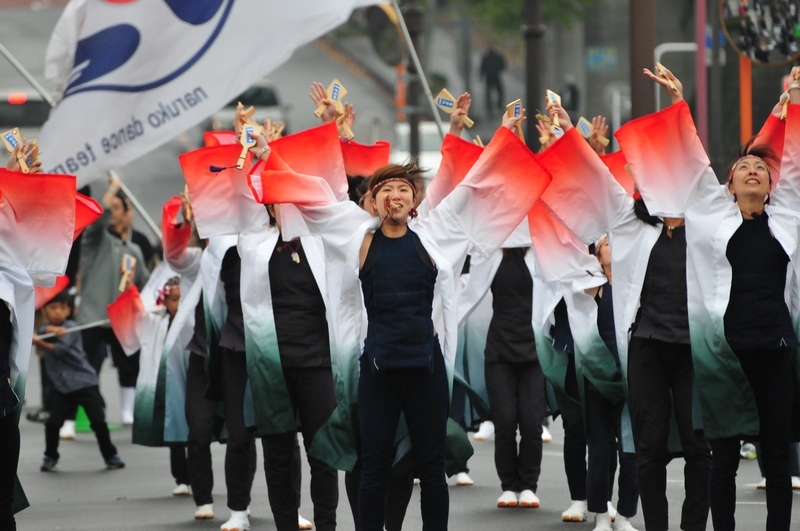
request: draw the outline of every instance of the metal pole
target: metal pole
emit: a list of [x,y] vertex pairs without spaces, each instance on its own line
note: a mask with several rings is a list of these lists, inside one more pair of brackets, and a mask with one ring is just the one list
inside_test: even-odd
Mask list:
[[[526,0],[525,5],[525,24],[521,27],[525,39],[526,53],[526,88],[525,105],[528,109],[535,108],[539,105],[543,105],[544,93],[542,89],[540,73],[543,69],[542,52],[542,42],[545,32],[545,27],[542,23],[542,11],[541,0]],[[536,120],[529,118],[526,122],[526,140],[531,150],[537,150],[539,134],[536,129]]]
[[28,82],[42,97],[51,107],[55,107],[56,103],[49,93],[43,88],[21,63],[20,64],[5,46],[0,43],[0,52],[9,62]]
[[[66,333],[69,333],[97,327],[103,326],[110,323],[110,319],[104,319],[77,326],[72,328],[66,329]],[[42,340],[48,339],[56,336],[56,333],[48,333],[42,335],[36,336],[37,339]]]
[[704,147],[708,150],[708,70],[706,64],[706,30],[707,8],[706,0],[695,0],[695,39],[697,44],[696,65],[696,102],[698,135]]
[[442,139],[444,139],[444,125],[440,118],[438,110],[436,106],[416,50],[404,18],[404,16],[399,7],[397,0],[392,0],[392,4],[398,15],[398,21],[409,51],[412,60],[421,81],[421,84],[424,90],[432,110],[434,118],[437,123]]
[[722,83],[722,70],[721,59],[722,49],[720,43],[720,18],[715,5],[712,3],[710,7],[710,15],[712,30],[712,62],[710,80],[710,93],[714,95],[710,100],[710,141],[709,152],[717,175],[722,175],[723,167],[723,109],[721,96],[723,92]]
[[[7,48],[0,43],[0,52],[9,62],[43,98],[51,107],[56,107],[56,102],[44,88],[10,52]],[[140,214],[148,226],[160,240],[162,238],[162,234],[158,226],[144,209],[141,204],[130,191],[130,190],[122,181],[115,171],[112,170],[108,173],[120,183],[120,187]]]
[[631,60],[630,64],[631,86],[631,118],[636,118],[652,113],[655,109],[655,98],[651,81],[642,74],[643,68],[655,68],[651,63],[653,51],[655,47],[656,26],[655,21],[655,0],[630,0],[630,46]]

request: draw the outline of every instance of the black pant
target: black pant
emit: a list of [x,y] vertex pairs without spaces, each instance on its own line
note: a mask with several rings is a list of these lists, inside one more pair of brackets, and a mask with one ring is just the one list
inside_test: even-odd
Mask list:
[[45,439],[46,445],[45,456],[58,460],[59,432],[68,413],[79,406],[83,407],[90,422],[91,429],[95,434],[103,459],[107,460],[116,455],[118,451],[111,441],[109,432],[105,419],[104,410],[105,404],[97,386],[92,386],[69,393],[63,394],[54,389],[51,412],[45,426]]
[[228,496],[228,508],[233,511],[245,511],[250,503],[250,496],[256,464],[255,438],[252,430],[248,430],[245,425],[243,407],[244,394],[247,381],[246,353],[221,348],[221,380],[224,409],[228,436],[225,459],[225,477]]
[[426,369],[402,369],[372,372],[367,354],[362,356],[358,392],[359,414],[361,437],[362,478],[359,495],[360,531],[380,531],[384,529],[386,488],[395,454],[394,442],[401,411],[404,413],[412,444],[415,472],[421,483],[421,511],[424,531],[439,531],[447,529],[449,509],[449,494],[445,476],[446,430],[449,402],[449,392],[443,356],[438,350],[434,355],[433,372]]
[[16,526],[13,509],[14,503],[14,492],[20,449],[20,434],[15,413],[0,417],[0,467],[0,529],[12,531],[16,530]]
[[[790,348],[741,351],[736,353],[753,391],[760,422],[760,455],[766,480],[767,516],[766,531],[788,531],[790,527],[793,496],[792,492],[790,448],[791,444],[790,428],[792,423],[794,386]],[[736,475],[739,464],[739,437],[712,440],[713,458],[709,487],[712,516],[715,531],[729,531],[735,529]]]
[[[617,405],[612,403],[587,379],[585,385],[586,438],[588,449],[587,490],[588,511],[596,513],[603,513],[607,511],[607,503],[611,498],[617,461],[619,428],[622,404]],[[639,494],[636,478],[636,454],[627,454],[619,451],[620,468],[617,512],[627,518],[634,517],[637,511]]]
[[186,394],[185,411],[188,428],[187,459],[189,474],[189,482],[191,486],[195,504],[199,506],[213,503],[212,491],[214,482],[210,447],[215,431],[215,422],[218,402],[204,398],[205,393],[208,383],[205,367],[205,358],[195,353],[190,353],[186,379]]
[[88,358],[89,362],[99,376],[102,365],[107,356],[107,347],[110,348],[113,362],[118,371],[118,379],[121,387],[135,387],[139,369],[139,351],[129,357],[125,353],[111,328],[97,327],[81,331],[83,346]]
[[[0,529],[14,531],[16,527],[13,508],[14,502],[14,490],[20,450],[20,436],[17,421],[16,411],[9,411],[6,415],[0,416],[0,460]],[[14,332],[12,327],[10,310],[4,301],[0,299],[0,373],[5,377],[10,371],[11,346],[13,341]],[[2,396],[4,400],[0,400],[0,407],[5,408],[8,399],[8,409],[12,409],[13,395],[9,387],[4,390],[9,396]]]
[[[490,415],[495,427],[495,443],[494,460],[503,491],[520,492],[524,490],[537,491],[542,459],[542,425],[546,412],[545,381],[539,362],[521,363],[508,363],[500,362],[485,362],[485,377],[490,409]],[[520,435],[519,448],[517,444],[517,431],[518,427]]]
[[[336,406],[336,400],[331,367],[301,368],[284,367],[283,372],[293,409],[299,419],[305,447],[307,453],[314,436],[330,417]],[[295,478],[292,468],[292,455],[297,444],[297,432],[263,436],[264,465],[270,504],[276,526],[279,531],[296,531],[298,516],[294,490],[292,486]],[[336,529],[336,511],[338,503],[338,471],[306,453],[311,473],[311,496],[314,507],[314,527],[321,531],[327,531]]]
[[631,400],[634,435],[636,439],[638,459],[638,481],[645,524],[648,531],[664,531],[668,529],[668,503],[666,495],[666,467],[671,459],[668,447],[671,414],[675,414],[684,457],[685,499],[682,510],[681,529],[688,531],[705,530],[708,516],[708,481],[711,459],[708,443],[701,433],[694,430],[692,415],[693,383],[693,365],[690,345],[665,343],[657,340],[633,337],[630,343],[628,361],[628,378]]
[[492,104],[492,93],[497,91],[497,109],[502,111],[506,103],[504,100],[504,89],[502,80],[499,73],[497,77],[488,77],[485,79],[486,101],[486,107],[489,114],[493,112],[494,108]]
[[[407,508],[413,493],[414,481],[413,467],[407,472],[399,471],[394,466],[388,480],[386,488],[384,527],[386,531],[401,531]],[[362,465],[359,459],[354,467],[353,471],[345,473],[345,486],[355,525],[355,530],[360,531],[358,512]]]
[[169,446],[170,454],[170,463],[171,473],[177,485],[190,485],[187,454],[187,450],[186,445],[178,443],[180,444],[172,444]]

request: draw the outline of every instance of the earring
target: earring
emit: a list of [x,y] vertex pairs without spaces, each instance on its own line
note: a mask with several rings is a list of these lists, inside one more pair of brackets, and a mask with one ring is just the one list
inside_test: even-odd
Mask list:
[[418,215],[418,211],[414,208],[412,207],[409,212],[409,217],[412,219],[416,218]]

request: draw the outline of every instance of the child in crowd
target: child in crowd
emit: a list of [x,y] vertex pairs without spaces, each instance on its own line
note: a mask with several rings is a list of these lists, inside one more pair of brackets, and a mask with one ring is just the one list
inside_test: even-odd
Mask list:
[[47,323],[39,329],[40,335],[54,333],[54,337],[44,340],[34,337],[34,343],[45,351],[44,367],[53,385],[52,406],[45,430],[46,447],[41,471],[48,472],[53,471],[58,462],[59,430],[64,422],[67,412],[77,406],[83,407],[90,421],[91,427],[95,434],[107,469],[112,470],[123,468],[125,464],[117,454],[117,450],[111,441],[104,414],[104,402],[100,394],[97,374],[89,363],[83,347],[80,333],[66,331],[75,326],[75,322],[67,319],[71,311],[69,296],[66,289],[41,308]]

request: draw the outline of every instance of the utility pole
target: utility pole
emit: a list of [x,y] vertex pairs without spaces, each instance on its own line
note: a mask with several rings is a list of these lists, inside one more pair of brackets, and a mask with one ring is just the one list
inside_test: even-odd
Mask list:
[[656,28],[655,18],[656,14],[656,7],[655,0],[630,0],[630,12],[631,100],[631,119],[647,115],[655,111],[655,96],[653,88],[653,82],[642,74],[643,68],[653,69]]
[[[525,23],[521,28],[525,39],[526,59],[526,92],[524,105],[528,110],[528,116],[531,116],[531,110],[543,105],[544,95],[540,73],[543,69],[542,54],[542,42],[546,28],[542,23],[542,13],[541,0],[525,0]],[[526,140],[530,148],[538,151],[538,139],[539,135],[535,127],[536,120],[529,118],[526,122]]]
[[[420,150],[419,124],[421,111],[420,106],[420,99],[421,89],[418,71],[410,53],[406,70],[408,79],[407,88],[407,118],[409,125],[409,149],[412,160],[417,162]],[[409,35],[415,49],[419,49],[419,37],[423,29],[424,15],[424,8],[414,0],[408,0],[402,10]]]

